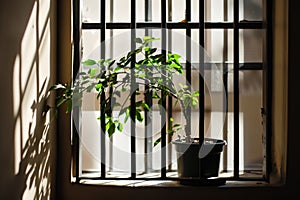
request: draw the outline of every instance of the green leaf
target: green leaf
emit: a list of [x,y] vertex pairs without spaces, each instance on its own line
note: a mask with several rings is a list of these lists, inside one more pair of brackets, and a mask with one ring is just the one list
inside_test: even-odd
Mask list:
[[156,53],[157,48],[152,48],[149,53],[150,55],[154,53],[155,51]]
[[178,123],[174,125],[173,128],[180,127],[181,127],[181,124],[178,124]]
[[152,94],[152,98],[155,99],[159,99],[160,97],[157,92],[155,92]]
[[150,47],[149,46],[145,46],[147,47],[144,47],[144,50],[147,54],[150,50]]
[[67,101],[67,99],[63,98],[58,98],[56,101],[56,107],[59,107]]
[[108,66],[108,68],[111,68],[111,65],[112,67],[115,62],[115,60],[114,60],[110,62]]
[[200,95],[199,91],[195,91],[193,94],[194,98],[195,97]]
[[150,109],[148,105],[149,104],[143,103],[142,106],[145,110],[149,111]]
[[87,74],[85,72],[81,72],[77,74],[80,76],[83,76]]
[[121,133],[123,130],[123,124],[119,122],[117,128]]
[[154,147],[160,143],[161,142],[161,138],[158,138],[154,143]]
[[151,37],[149,36],[144,36],[143,39],[145,41],[147,41],[151,39]]
[[173,54],[173,58],[177,60],[182,57],[178,54]]
[[115,132],[116,127],[115,123],[111,123],[111,124],[107,132],[108,132],[109,137],[111,137]]
[[121,66],[117,66],[114,70],[114,72],[116,72],[122,69],[122,67]]
[[125,120],[124,118],[124,122],[125,124],[128,120],[130,115],[130,110],[131,109],[127,108],[125,114],[126,112]]
[[98,62],[98,63],[101,67],[105,61],[104,59],[99,59]]
[[142,115],[140,110],[138,108],[136,111],[136,117],[139,122],[142,122],[144,118],[143,115]]
[[114,109],[116,107],[121,107],[121,104],[117,102],[113,104]]
[[146,44],[155,40],[159,40],[159,38],[156,38],[148,36],[144,36],[144,38],[143,38]]
[[66,111],[66,113],[70,113],[72,110],[72,106],[73,108],[72,103],[72,101],[69,101]]
[[99,83],[95,85],[95,89],[98,91],[100,91],[100,90],[102,87],[103,86],[102,83]]
[[96,68],[91,68],[88,73],[89,73],[90,77],[96,76],[95,75],[98,69]]
[[96,64],[97,62],[95,60],[89,59],[81,63],[87,66],[91,66]]
[[138,43],[142,44],[143,42],[141,38],[135,38],[135,42]]

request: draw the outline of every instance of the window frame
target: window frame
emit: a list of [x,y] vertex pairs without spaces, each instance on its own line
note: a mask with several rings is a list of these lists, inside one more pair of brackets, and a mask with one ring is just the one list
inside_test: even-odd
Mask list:
[[[161,23],[142,22],[136,22],[135,17],[135,12],[131,12],[131,23],[108,22],[104,23],[82,23],[80,13],[80,0],[73,0],[73,77],[76,77],[77,71],[79,70],[81,54],[81,30],[96,29],[100,30],[101,34],[101,42],[105,41],[105,31],[108,29],[129,29],[133,30],[136,28],[155,28],[178,29],[185,29],[188,37],[192,29],[199,29],[200,36],[199,40],[201,46],[205,46],[204,35],[205,30],[210,29],[232,29],[234,33],[234,114],[234,176],[225,180],[232,180],[269,181],[271,169],[271,152],[272,112],[272,62],[273,58],[272,53],[273,44],[272,27],[272,14],[271,10],[273,2],[272,0],[263,0],[266,9],[263,16],[263,21],[249,21],[243,22],[239,20],[239,0],[234,0],[234,18],[233,22],[204,22],[204,13],[204,0],[200,0],[200,11],[199,22],[179,23],[171,22],[167,22],[166,17],[166,0],[162,0],[162,16]],[[241,178],[239,175],[239,122],[239,92],[239,71],[243,69],[259,70],[263,69],[264,75],[264,86],[263,90],[265,91],[262,113],[264,120],[266,133],[265,134],[265,147],[266,163],[265,176],[261,179],[253,179]],[[266,30],[265,34],[266,38],[264,42],[266,46],[264,53],[264,59],[262,63],[258,65],[251,63],[245,64],[241,69],[239,59],[239,31],[244,29],[253,29]],[[74,160],[76,183],[82,179],[80,167],[81,163],[80,153],[81,149],[77,130],[73,124],[72,135],[72,141],[74,148]],[[106,170],[105,162],[101,161],[101,175],[98,179],[112,179],[106,177]],[[101,159],[105,159],[105,139],[101,133]],[[200,108],[200,119],[204,119],[204,98],[202,94]],[[132,129],[131,151],[135,153],[135,144],[134,139],[135,133],[134,126]],[[166,177],[166,168],[162,168],[160,180],[173,180],[175,179]],[[203,130],[200,130],[199,138],[204,138],[204,130],[204,121],[200,120],[200,127],[203,127]],[[165,127],[162,132],[162,147],[166,146]],[[106,5],[106,1],[101,0],[101,13],[105,13]],[[135,169],[132,167],[131,177],[125,179],[137,179]],[[187,0],[187,20],[190,18],[189,13],[191,0]],[[131,0],[131,10],[135,10],[135,0]],[[105,121],[101,120],[102,133],[104,131]],[[136,164],[135,158],[131,158],[131,164],[134,165]],[[204,93],[204,87],[200,86],[200,93]],[[190,66],[187,61],[187,71],[191,71]],[[105,21],[105,15],[101,15],[101,21]],[[200,85],[203,85],[203,78],[200,77]],[[73,111],[73,116],[78,115],[78,111]],[[162,42],[166,43],[163,33]],[[161,162],[166,162],[165,157],[163,157]],[[191,81],[189,75],[187,77],[188,81]],[[162,104],[166,108],[166,101]],[[132,39],[134,39],[134,33],[132,33]],[[205,69],[200,67],[200,71]],[[162,151],[162,155],[167,153]],[[101,49],[102,53],[106,50]]]

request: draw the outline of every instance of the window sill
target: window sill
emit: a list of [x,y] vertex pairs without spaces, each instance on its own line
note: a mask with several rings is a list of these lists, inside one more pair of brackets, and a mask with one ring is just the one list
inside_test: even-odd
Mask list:
[[227,188],[231,188],[252,187],[274,187],[279,186],[281,185],[275,184],[271,184],[267,182],[263,181],[230,181],[232,180],[226,181],[226,185],[214,186],[191,186],[183,185],[178,181],[168,180],[164,181],[160,180],[88,180],[82,179],[79,184],[90,185],[108,186],[123,187],[135,188],[136,187],[160,187],[165,188],[163,187],[172,188],[193,187],[210,187]]

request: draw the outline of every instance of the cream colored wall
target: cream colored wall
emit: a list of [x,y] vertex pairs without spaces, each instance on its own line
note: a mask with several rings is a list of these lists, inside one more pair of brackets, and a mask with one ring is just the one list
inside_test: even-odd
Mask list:
[[0,156],[0,169],[1,173],[0,186],[0,199],[54,199],[55,193],[56,153],[56,126],[53,120],[54,113],[50,112],[44,113],[46,104],[54,101],[48,97],[47,91],[50,85],[54,83],[56,71],[56,2],[49,0],[31,0],[25,1],[15,0],[1,1],[0,12],[1,27],[0,38],[0,55],[1,65],[0,70],[1,82],[0,86],[1,100],[1,106],[0,119],[1,123]]
[[274,15],[274,46],[273,51],[274,55],[273,78],[273,120],[272,122],[273,126],[273,130],[272,153],[274,156],[273,164],[272,182],[285,182],[286,176],[287,145],[288,115],[288,64],[289,66],[288,59],[288,28],[289,30],[288,21],[288,3],[284,0],[277,0],[275,4],[275,9],[276,15]]

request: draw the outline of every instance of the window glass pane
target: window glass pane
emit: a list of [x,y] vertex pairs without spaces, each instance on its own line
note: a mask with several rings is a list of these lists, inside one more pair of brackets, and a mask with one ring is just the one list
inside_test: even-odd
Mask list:
[[233,20],[233,1],[235,0],[205,0],[205,21],[210,22],[232,22]]
[[131,20],[131,1],[129,0],[106,0],[106,21],[109,22],[130,22]]
[[192,0],[191,3],[191,21],[194,22],[199,22],[199,12],[200,14],[199,7],[199,0]]
[[106,55],[108,58],[119,59],[123,56],[129,51],[130,51],[131,45],[130,43],[131,39],[131,33],[129,29],[115,29],[111,30],[107,30],[106,34],[105,47],[106,51]]
[[145,8],[145,0],[141,0],[143,1],[136,1],[136,21],[138,22],[142,22],[146,21],[145,18],[145,12],[147,11],[144,11],[148,8],[149,11],[151,11],[151,7],[150,9],[149,7]]
[[96,98],[97,93],[84,93],[82,104],[81,121],[81,138],[80,136],[81,147],[82,169],[83,173],[87,172],[89,173],[93,172],[94,173],[100,173],[101,160],[100,151],[100,133],[99,135],[100,128],[100,124],[98,119],[97,121],[97,116],[99,116],[99,103]]
[[205,50],[209,58],[209,61],[213,63],[232,63],[233,61],[233,30],[229,29],[209,29],[205,30]]
[[239,12],[239,18],[240,20],[255,21],[261,21],[262,19],[262,14],[263,0],[239,0],[240,7]]
[[[156,22],[160,22],[161,20],[161,1],[159,0],[139,0],[141,1],[136,1],[136,16],[137,22],[143,22],[147,21]],[[146,18],[145,14],[148,13],[148,20],[146,20]],[[148,12],[146,12],[146,9],[148,9]]]
[[246,29],[244,30],[240,30],[240,45],[239,49],[240,55],[240,62],[261,62],[263,61],[262,57],[263,53],[263,31],[261,30],[250,29]]
[[83,8],[82,9],[82,21],[85,22],[100,22],[100,15],[101,17],[100,8],[100,1],[98,0],[83,0],[82,3]]
[[240,170],[244,170],[243,176],[249,176],[250,172],[252,177],[253,175],[262,176],[263,154],[263,150],[262,137],[263,129],[261,113],[262,103],[263,101],[262,96],[263,92],[262,89],[263,85],[262,72],[261,70],[243,70],[240,74],[240,126],[240,135],[243,139],[240,144],[243,146],[243,151],[239,153],[243,156],[243,169],[241,166]]
[[101,42],[100,35],[100,30],[83,30],[82,33],[82,59],[83,61],[89,59],[94,59],[98,60],[100,57],[100,40]]
[[174,22],[180,22],[185,19],[185,6],[186,8],[185,0],[171,0],[169,4],[168,5],[168,10],[169,18],[167,14],[167,20]]

